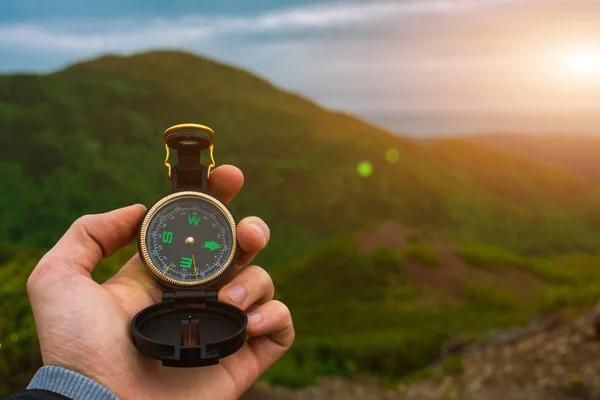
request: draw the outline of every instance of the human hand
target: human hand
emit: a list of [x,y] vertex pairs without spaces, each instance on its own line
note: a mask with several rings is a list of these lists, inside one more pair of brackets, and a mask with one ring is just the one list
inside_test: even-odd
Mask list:
[[[241,250],[238,262],[231,274],[232,280],[222,283],[218,300],[232,304],[249,313],[247,333],[249,339],[239,351],[221,360],[218,365],[187,369],[163,367],[159,361],[144,356],[138,352],[131,339],[130,326],[132,317],[142,309],[161,301],[161,289],[145,268],[137,254],[114,276],[102,285],[92,281],[90,274],[100,259],[113,253],[133,240],[146,209],[141,205],[134,205],[103,214],[87,215],[77,220],[57,243],[40,261],[29,277],[27,287],[34,315],[44,364],[60,366],[75,371],[92,379],[105,386],[122,399],[238,399],[259,376],[288,350],[295,338],[291,316],[286,306],[273,299],[274,287],[269,274],[258,266],[247,266],[258,252],[266,246],[270,234],[267,225],[257,217],[244,218],[238,225],[238,240]],[[209,190],[225,202],[231,201],[243,185],[243,176],[240,170],[232,166],[221,166],[213,171],[209,180]]]

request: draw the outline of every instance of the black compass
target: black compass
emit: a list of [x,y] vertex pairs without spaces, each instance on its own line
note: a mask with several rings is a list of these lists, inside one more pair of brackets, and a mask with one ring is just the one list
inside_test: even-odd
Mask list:
[[219,277],[232,262],[237,248],[235,225],[232,215],[218,200],[208,194],[189,191],[175,192],[163,198],[153,206],[147,214],[140,233],[141,253],[144,260],[158,279],[172,286],[190,287],[205,284]]
[[[132,321],[133,340],[139,351],[148,356],[161,360],[164,366],[187,367],[210,365],[238,350],[244,344],[247,319],[245,313],[234,306],[218,301],[215,286],[234,264],[238,253],[236,221],[225,204],[207,190],[207,180],[214,165],[214,132],[206,126],[194,124],[182,124],[169,128],[165,133],[165,146],[167,154],[165,162],[172,185],[171,191],[153,204],[148,210],[141,223],[138,240],[139,253],[149,272],[165,289],[162,302],[139,312]],[[209,149],[211,163],[207,168],[200,163],[200,152]],[[177,150],[178,162],[173,168],[169,163],[169,149]]]

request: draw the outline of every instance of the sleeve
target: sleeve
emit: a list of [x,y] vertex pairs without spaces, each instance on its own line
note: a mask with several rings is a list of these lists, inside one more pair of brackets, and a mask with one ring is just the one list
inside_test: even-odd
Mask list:
[[37,389],[28,389],[12,394],[4,400],[73,400],[64,396],[50,391]]
[[85,376],[73,371],[57,366],[42,366],[37,372],[26,389],[9,396],[4,400],[113,400],[118,400],[120,399],[104,386]]

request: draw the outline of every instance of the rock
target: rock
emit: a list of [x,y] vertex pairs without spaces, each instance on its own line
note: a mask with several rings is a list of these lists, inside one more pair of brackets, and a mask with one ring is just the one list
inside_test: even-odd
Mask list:
[[542,329],[545,331],[552,331],[557,328],[563,326],[566,322],[564,317],[561,315],[556,315],[545,321],[542,325]]
[[489,346],[496,347],[503,346],[516,343],[523,338],[527,331],[522,328],[514,328],[498,334],[488,339],[486,344]]
[[446,358],[446,357],[464,352],[466,348],[474,342],[474,338],[464,337],[458,337],[452,339],[443,345],[441,349],[440,356],[442,358]]
[[479,390],[482,386],[482,382],[478,380],[475,380],[468,385],[468,389],[470,392],[474,392]]

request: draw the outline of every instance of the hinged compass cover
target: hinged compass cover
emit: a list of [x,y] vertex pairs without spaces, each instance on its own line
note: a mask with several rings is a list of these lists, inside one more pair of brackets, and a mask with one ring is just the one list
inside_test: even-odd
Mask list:
[[167,292],[163,295],[163,302],[144,309],[133,318],[132,325],[134,342],[139,351],[147,356],[161,360],[164,366],[181,367],[196,367],[217,364],[220,358],[228,357],[244,345],[247,317],[243,311],[231,305],[217,301],[217,291],[203,291],[184,289],[183,291]]

